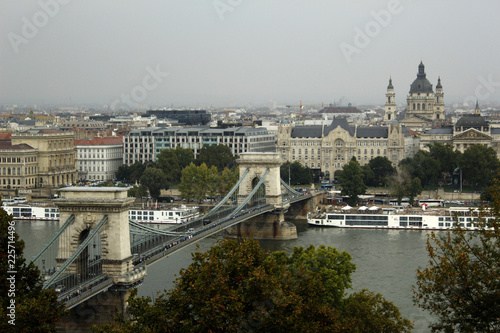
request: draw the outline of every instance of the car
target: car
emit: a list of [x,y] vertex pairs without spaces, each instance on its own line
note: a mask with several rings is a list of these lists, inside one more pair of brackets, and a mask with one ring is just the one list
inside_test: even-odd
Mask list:
[[190,233],[192,233],[196,230],[193,228],[189,228],[188,231]]
[[63,292],[66,288],[64,285],[57,285],[55,289],[55,291],[59,293]]

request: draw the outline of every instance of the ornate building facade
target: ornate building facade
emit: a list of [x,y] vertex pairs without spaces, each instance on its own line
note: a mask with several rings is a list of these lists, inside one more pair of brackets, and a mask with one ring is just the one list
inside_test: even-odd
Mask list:
[[459,150],[463,153],[470,145],[478,144],[494,148],[497,154],[500,159],[500,128],[492,127],[488,121],[481,115],[478,103],[476,103],[474,114],[464,115],[456,122],[454,126],[448,126],[432,128],[424,132],[420,136],[420,149],[424,150],[428,150],[427,145],[433,142],[438,142],[444,144],[449,144],[453,146],[455,150]]
[[[432,125],[443,123],[445,119],[444,112],[444,94],[440,77],[438,80],[435,93],[432,85],[426,77],[425,68],[424,64],[421,62],[418,67],[417,77],[410,86],[410,90],[407,99],[407,103],[405,111],[400,114],[397,118],[398,122],[413,130],[420,130],[432,127]],[[396,109],[394,87],[392,83],[392,79],[390,79],[386,94],[385,114],[384,121],[389,122],[396,120]]]
[[277,140],[277,152],[281,154],[282,158],[291,162],[299,161],[303,166],[308,167],[314,171],[318,170],[324,173],[325,179],[332,180],[336,170],[341,170],[354,156],[362,166],[377,156],[387,157],[395,166],[402,158],[413,156],[419,147],[418,138],[411,136],[406,127],[399,124],[391,124],[387,126],[351,126],[345,118],[336,117],[328,126],[323,125],[307,126],[279,125]]
[[[23,132],[12,134],[11,139],[12,146],[25,144],[33,148],[36,152],[36,178],[35,182],[32,186],[56,187],[76,182],[77,176],[75,153],[73,142],[73,132],[64,132],[59,130],[46,128],[40,129],[36,128]],[[20,155],[21,160],[26,156]]]

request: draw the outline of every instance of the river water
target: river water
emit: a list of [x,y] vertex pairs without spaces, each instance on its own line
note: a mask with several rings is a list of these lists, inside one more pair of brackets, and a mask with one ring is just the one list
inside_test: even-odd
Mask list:
[[[354,292],[365,288],[380,293],[388,300],[398,306],[403,316],[415,322],[415,332],[429,332],[428,325],[433,318],[412,304],[412,287],[416,281],[416,275],[415,270],[420,266],[425,266],[428,261],[425,243],[428,232],[412,230],[386,230],[348,229],[308,227],[306,223],[297,224],[298,239],[285,241],[261,241],[261,246],[271,251],[279,250],[291,253],[295,246],[307,247],[311,244],[317,246],[324,244],[350,253],[356,266],[356,271],[352,276]],[[173,281],[181,268],[187,267],[191,261],[191,252],[196,251],[196,246],[192,245],[148,267],[148,275],[143,283],[138,289],[140,296],[156,297],[156,292],[171,289],[173,285]],[[16,230],[26,244],[25,257],[29,258],[36,253],[58,228],[58,222],[37,221],[29,222],[16,222]],[[221,236],[207,237],[197,243],[201,251],[208,250]]]

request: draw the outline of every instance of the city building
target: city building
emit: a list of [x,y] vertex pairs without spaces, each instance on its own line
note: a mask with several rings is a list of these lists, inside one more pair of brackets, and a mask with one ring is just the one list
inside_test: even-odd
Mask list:
[[418,138],[411,135],[405,126],[398,124],[391,124],[387,126],[351,126],[344,117],[335,117],[328,126],[323,125],[305,126],[281,125],[278,130],[277,143],[277,152],[281,154],[284,160],[292,162],[299,161],[303,166],[308,167],[314,171],[320,171],[324,173],[324,179],[332,180],[335,171],[339,170],[354,157],[362,165],[367,163],[372,159],[379,156],[387,157],[395,167],[401,159],[413,156],[419,147]]
[[[36,161],[27,163],[36,163],[37,178],[34,185],[41,187],[56,187],[76,182],[77,176],[75,152],[73,142],[73,132],[64,132],[56,129],[42,128],[35,128],[19,133],[13,133],[11,136],[11,142],[12,146],[16,146],[24,144],[33,148],[36,152]],[[32,157],[33,153],[30,149],[19,149],[20,162],[15,163],[26,163],[26,157]]]
[[211,115],[205,110],[148,110],[146,113],[147,116],[155,115],[159,119],[164,119],[177,120],[178,123],[190,126],[201,125],[207,125],[211,119]]
[[120,135],[119,137],[98,137],[88,140],[75,140],[74,144],[77,154],[77,158],[78,180],[95,180],[104,181],[114,179],[116,172],[123,161],[123,139]]
[[174,149],[178,147],[193,149],[195,159],[202,147],[206,145],[227,145],[231,150],[233,155],[236,156],[245,152],[276,152],[275,134],[270,133],[266,128],[260,127],[234,127],[221,129],[217,128],[201,127],[186,127],[182,128],[172,127],[167,128],[148,128],[133,130],[123,138],[124,149],[123,164],[130,165],[138,161],[142,163],[156,160],[156,156],[164,149]]
[[458,119],[454,126],[447,126],[432,128],[420,134],[420,148],[423,150],[428,150],[427,145],[433,142],[438,142],[444,144],[449,144],[453,146],[455,150],[459,150],[463,153],[470,145],[478,144],[493,148],[500,159],[500,128],[492,127],[490,123],[481,115],[478,103],[476,105],[474,113],[465,115]]
[[417,77],[410,86],[410,90],[407,99],[406,109],[397,116],[396,110],[395,95],[392,79],[389,80],[389,84],[387,88],[386,97],[384,121],[391,122],[395,120],[404,125],[409,129],[416,130],[421,130],[429,128],[433,126],[442,124],[445,120],[444,111],[444,95],[440,77],[438,79],[435,93],[432,85],[426,77],[425,68],[424,64],[421,62],[418,67]]
[[38,182],[38,151],[32,147],[26,144],[19,144],[13,145],[11,141],[0,141],[0,159],[1,163],[0,170],[0,188],[7,189],[27,189],[36,187]]

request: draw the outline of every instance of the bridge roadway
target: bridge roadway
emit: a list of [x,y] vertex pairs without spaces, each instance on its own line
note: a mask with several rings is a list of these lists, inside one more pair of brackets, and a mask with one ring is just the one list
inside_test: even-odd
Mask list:
[[[271,212],[276,210],[273,205],[265,205],[238,213],[238,215],[232,218],[225,217],[221,219],[202,226],[196,229],[192,233],[188,233],[184,236],[171,237],[168,241],[158,245],[140,254],[140,260],[134,266],[132,271],[127,274],[132,280],[134,274],[145,269],[147,265],[150,265],[200,240],[220,232],[225,229],[244,221],[265,213]],[[103,274],[70,289],[59,292],[58,300],[65,303],[68,310],[95,296],[112,288],[120,290],[119,286],[113,286],[113,279]],[[284,200],[284,204],[293,203],[311,198],[313,194],[305,194],[307,195],[294,196],[289,200]],[[204,220],[200,219],[191,223],[176,227],[172,231],[184,231],[196,224],[202,224]],[[127,289],[139,285],[142,281],[126,287]]]
[[[254,208],[247,211],[238,213],[237,217],[231,218],[225,217],[218,221],[214,221],[208,224],[196,229],[188,236],[178,237],[174,240],[170,240],[151,249],[140,254],[142,258],[141,263],[145,262],[148,265],[152,264],[161,259],[184,248],[197,241],[215,234],[225,229],[244,221],[265,213],[271,212],[276,210],[273,205],[265,205],[258,208]],[[284,204],[292,204],[304,200],[309,199],[314,195],[310,194],[295,196],[288,200],[284,200]],[[190,223],[176,228],[170,231],[184,231],[193,225]],[[168,248],[165,246],[174,242],[174,245]],[[202,219],[194,222],[196,223],[202,224]]]

